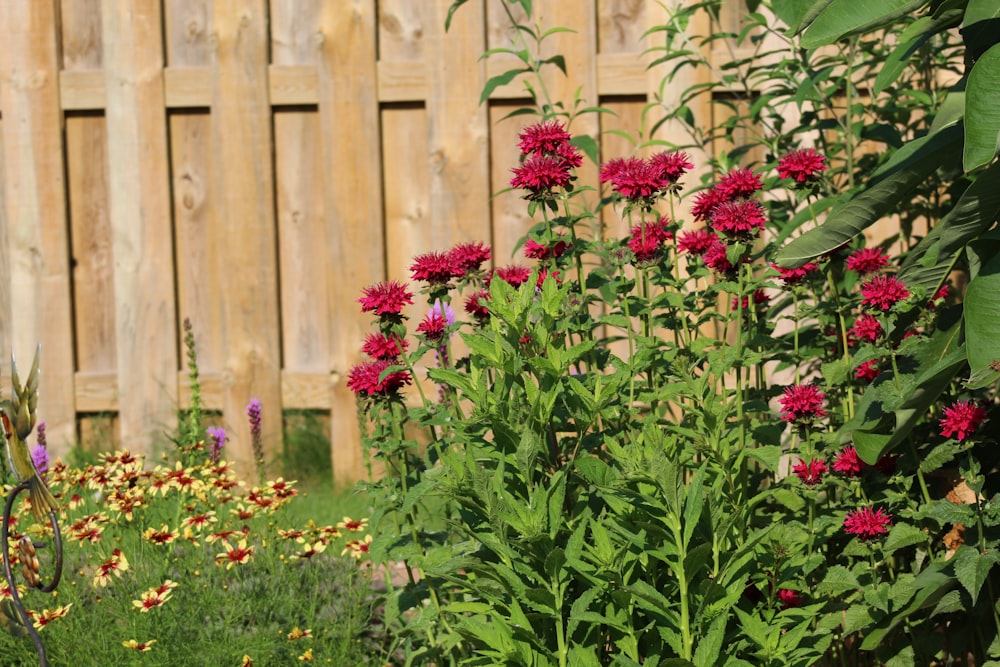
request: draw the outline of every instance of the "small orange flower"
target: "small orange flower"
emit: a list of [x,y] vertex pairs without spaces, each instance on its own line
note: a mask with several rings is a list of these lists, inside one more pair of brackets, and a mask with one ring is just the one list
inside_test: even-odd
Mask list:
[[123,573],[129,569],[129,564],[126,558],[120,549],[114,549],[111,556],[100,565],[95,573],[93,585],[97,588],[106,586],[110,583],[112,574],[120,579]]
[[140,652],[147,652],[151,650],[152,644],[156,643],[156,639],[148,640],[144,642],[139,642],[133,638],[122,642],[122,645],[127,648],[131,648]]
[[140,599],[132,601],[133,607],[140,612],[144,613],[148,612],[152,609],[163,605],[171,596],[172,589],[176,587],[176,583],[169,580],[159,587],[149,589],[142,594]]
[[253,663],[252,658],[248,655],[244,655],[241,663],[241,667],[252,667]]
[[226,551],[216,555],[216,561],[218,565],[226,564],[226,569],[230,569],[237,564],[243,564],[253,559],[254,549],[253,545],[248,547],[246,539],[241,539],[236,546],[227,541],[223,543],[224,547]]
[[52,609],[45,609],[40,612],[28,610],[27,614],[31,617],[36,629],[40,630],[53,621],[66,616],[72,604],[72,603]]
[[346,543],[341,555],[349,554],[353,557],[360,560],[362,558],[369,552],[372,539],[372,537],[369,533],[364,540],[351,540]]
[[302,655],[298,656],[298,661],[310,662],[314,661],[313,653],[313,649],[311,648],[305,651]]
[[288,530],[278,529],[279,536],[283,539],[288,540],[294,540],[301,543],[304,539],[305,531],[298,529],[294,529]]
[[313,638],[311,629],[302,630],[298,627],[294,627],[287,635],[288,640],[293,641],[298,640],[304,638]]
[[161,528],[157,530],[151,527],[143,532],[143,538],[155,544],[162,545],[169,544],[174,541],[179,537],[179,533],[169,530],[166,524],[161,524]]
[[365,529],[368,523],[368,519],[364,518],[359,520],[354,520],[349,517],[345,516],[342,521],[337,524],[337,528],[355,532],[359,532]]
[[305,541],[303,550],[291,556],[290,560],[294,561],[299,560],[308,559],[326,550],[327,546],[327,542],[321,539],[311,543]]

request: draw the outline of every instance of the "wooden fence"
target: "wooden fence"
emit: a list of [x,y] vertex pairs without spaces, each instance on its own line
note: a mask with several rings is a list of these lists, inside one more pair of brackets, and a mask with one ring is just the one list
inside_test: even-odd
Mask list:
[[[53,450],[64,453],[93,415],[114,415],[114,442],[148,453],[176,421],[176,410],[189,404],[181,323],[187,317],[194,323],[205,405],[220,412],[231,436],[230,453],[245,470],[252,460],[245,407],[252,396],[264,404],[265,444],[272,454],[280,445],[280,408],[329,411],[335,477],[346,482],[363,471],[354,398],[344,383],[371,323],[356,304],[362,287],[387,278],[406,280],[411,256],[471,239],[491,243],[499,263],[509,263],[515,243],[531,225],[515,192],[491,199],[506,183],[517,158],[516,137],[525,117],[499,121],[526,100],[520,81],[496,90],[487,104],[479,105],[479,93],[488,77],[511,67],[511,60],[479,58],[488,48],[509,46],[513,32],[499,0],[472,0],[457,10],[449,33],[444,31],[448,0],[2,0],[0,18],[0,350],[13,349],[26,368],[36,341],[42,342],[43,372],[40,409]],[[618,114],[581,116],[570,130],[602,138],[606,157],[628,153],[632,147],[608,130],[639,128],[644,105],[653,100],[663,72],[647,70],[645,31],[665,16],[655,0],[535,0],[535,14],[544,27],[571,27],[546,42],[547,52],[565,54],[568,77],[552,71],[546,83],[552,98],[570,103],[575,93]],[[2,364],[2,388],[8,393],[9,364]]]

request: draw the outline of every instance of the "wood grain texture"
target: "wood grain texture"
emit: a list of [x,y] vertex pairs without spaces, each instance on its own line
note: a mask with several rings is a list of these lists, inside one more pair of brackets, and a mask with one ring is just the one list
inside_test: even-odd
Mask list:
[[[374,0],[346,0],[338,4],[324,3],[320,19],[320,122],[323,129],[322,173],[327,179],[324,206],[329,232],[327,271],[323,277],[331,287],[328,307],[337,328],[330,331],[331,370],[345,380],[351,367],[361,360],[360,349],[364,335],[369,329],[369,318],[361,313],[357,301],[363,287],[385,278],[382,183],[378,160],[381,145],[376,80],[376,14]],[[331,451],[335,482],[345,482],[361,477],[363,466],[355,399],[345,382],[337,382],[332,389],[331,408]]]
[[109,203],[107,123],[102,115],[90,113],[67,116],[65,133],[69,203],[69,214],[72,260],[73,302],[75,317],[75,354],[77,371],[114,373],[116,366],[116,352],[114,266]]
[[212,0],[170,0],[163,3],[164,26],[166,39],[166,62],[171,67],[191,67],[208,66],[211,60]]
[[298,65],[317,64],[319,56],[317,42],[321,37],[318,27],[320,10],[323,0],[269,0],[270,10],[269,15],[271,64],[276,65]]
[[221,305],[224,348],[224,417],[231,436],[233,460],[238,470],[246,477],[255,471],[249,426],[244,412],[251,398],[260,399],[263,414],[265,458],[272,458],[281,448],[281,428],[279,322],[273,186],[271,112],[268,102],[267,59],[267,8],[263,0],[215,0],[212,5],[213,89],[211,118],[212,124],[213,171],[211,185],[219,211],[216,221],[221,233],[218,260],[225,266],[220,283],[224,297]]
[[171,380],[177,367],[178,331],[174,297],[174,270],[172,232],[170,221],[170,190],[163,80],[162,37],[159,0],[104,0],[101,13],[106,56],[108,161],[111,229],[114,260],[114,286],[121,443],[130,450],[151,455],[155,443],[163,441],[163,431],[171,432],[176,424],[177,386]]
[[[51,3],[28,0],[10,0],[0,4],[0,107],[4,116],[3,128],[8,274],[2,278],[10,290],[10,308],[13,314],[12,346],[23,367],[28,367],[38,341],[42,344],[44,377],[38,415],[47,422],[49,440],[56,455],[65,453],[75,438],[75,411],[73,391],[73,351],[62,123],[58,92],[55,6]],[[6,351],[0,351],[0,358],[7,358]]]
[[62,64],[62,69],[74,71],[85,70],[100,70],[104,62],[104,40],[102,28],[102,0],[59,0]]

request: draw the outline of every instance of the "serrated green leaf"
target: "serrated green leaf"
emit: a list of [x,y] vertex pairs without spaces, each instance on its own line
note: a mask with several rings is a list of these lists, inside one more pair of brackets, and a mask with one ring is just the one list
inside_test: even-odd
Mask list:
[[983,553],[967,545],[961,545],[949,562],[954,569],[955,576],[972,598],[973,605],[975,605],[982,588],[985,583],[990,571],[1000,560],[1000,554],[993,550]]
[[828,569],[825,577],[816,587],[816,594],[836,596],[851,591],[855,591],[861,588],[860,583],[855,575],[847,568],[840,565],[833,565]]
[[924,531],[917,527],[910,524],[900,523],[896,523],[890,531],[883,544],[883,549],[886,554],[890,554],[899,549],[916,544],[924,543],[928,540],[928,536]]

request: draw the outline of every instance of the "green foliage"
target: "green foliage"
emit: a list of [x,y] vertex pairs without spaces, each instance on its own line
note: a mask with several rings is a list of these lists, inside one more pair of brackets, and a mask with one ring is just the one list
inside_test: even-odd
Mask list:
[[[661,96],[647,107],[638,135],[628,137],[637,154],[672,147],[655,138],[666,121],[678,121],[696,147],[729,145],[711,159],[705,194],[745,166],[762,179],[767,195],[726,195],[731,203],[765,202],[767,234],[734,232],[718,207],[702,215],[717,245],[695,252],[681,186],[661,183],[647,193],[605,168],[603,183],[526,190],[527,210],[535,223],[521,242],[538,264],[518,277],[477,268],[423,287],[428,306],[442,311],[465,296],[469,317],[430,337],[425,319],[412,346],[386,361],[378,381],[398,372],[415,381],[420,400],[404,399],[403,386],[363,382],[363,366],[351,373],[368,439],[387,476],[371,483],[375,561],[406,564],[407,582],[389,590],[385,618],[396,641],[391,654],[400,664],[537,665],[687,665],[942,664],[971,655],[978,663],[1000,656],[1000,620],[995,611],[1000,508],[995,447],[997,303],[996,179],[992,55],[996,14],[984,2],[952,3],[777,0],[752,4],[737,35],[721,30],[718,1],[673,4],[662,25],[649,31],[655,65],[670,67]],[[525,64],[490,81],[482,97],[521,76],[543,121],[567,121],[590,109],[577,99],[569,110],[548,98],[538,71],[559,56],[538,56],[549,28],[517,23],[504,1],[519,41],[508,50]],[[870,271],[856,265],[866,229],[888,215],[899,216],[898,253]],[[701,52],[742,46],[709,82],[667,96],[666,85],[685,68],[709,66]],[[798,183],[775,171],[789,151],[808,147],[826,158],[825,171]],[[609,238],[588,225],[611,206],[629,222],[628,238]],[[414,333],[403,315],[378,315],[379,335],[401,339]],[[711,93],[723,120],[713,127],[694,115],[695,101]],[[878,280],[898,277],[900,292],[882,303]],[[692,37],[688,29],[704,11],[714,32]],[[967,294],[938,292],[954,280]],[[599,147],[570,138],[593,158]],[[921,238],[913,229],[929,219],[930,231]],[[960,83],[949,88],[939,83],[950,72]],[[963,56],[978,59],[965,78]],[[774,11],[787,25],[775,26],[765,11]]]

